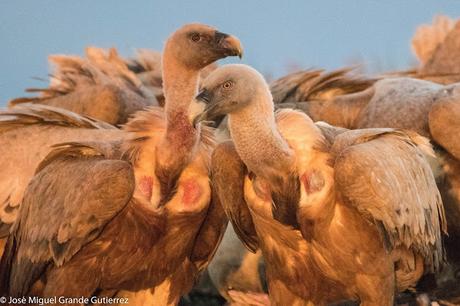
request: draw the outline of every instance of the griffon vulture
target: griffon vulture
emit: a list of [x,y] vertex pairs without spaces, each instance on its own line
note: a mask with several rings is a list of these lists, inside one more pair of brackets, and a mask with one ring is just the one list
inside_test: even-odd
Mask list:
[[330,100],[328,92],[336,92],[334,83],[353,85],[354,79],[343,75],[341,81],[335,81],[335,74],[330,72],[331,78],[326,74],[320,86],[306,88],[305,91],[301,90],[302,82],[295,84],[295,77],[291,77],[292,83],[284,81],[286,85],[283,90],[282,83],[276,82],[272,89],[276,89],[279,96],[293,88],[300,91],[295,96],[307,97],[316,96],[312,99],[304,102],[294,103],[286,103],[285,107],[293,107],[303,111],[315,121],[325,121],[330,124],[351,129],[368,128],[398,128],[412,130],[423,136],[430,138],[434,143],[437,158],[432,163],[433,168],[444,203],[450,235],[447,239],[447,249],[449,257],[452,263],[460,263],[460,255],[458,246],[460,238],[460,144],[456,139],[460,132],[460,83],[444,85],[422,80],[410,78],[385,78],[374,82],[370,87],[361,91],[359,85],[356,92],[349,94],[334,96]]
[[251,250],[261,248],[265,262],[271,305],[291,305],[322,304],[348,299],[358,299],[362,305],[393,305],[395,289],[402,290],[415,284],[424,272],[438,269],[443,259],[441,233],[445,228],[444,213],[440,196],[432,173],[423,152],[432,153],[427,139],[414,133],[391,129],[368,129],[342,132],[334,137],[325,134],[303,113],[291,110],[282,110],[275,115],[272,97],[263,77],[252,68],[242,65],[228,65],[214,71],[204,82],[198,98],[206,104],[204,111],[194,119],[195,123],[228,113],[230,131],[233,143],[223,143],[215,149],[212,159],[212,177],[219,198],[238,235]]
[[107,295],[119,290],[138,291],[150,288],[150,300],[142,302],[157,305],[175,304],[180,296],[190,288],[199,271],[203,269],[213,254],[226,225],[224,213],[215,202],[211,203],[211,189],[208,176],[208,166],[213,143],[209,129],[192,126],[190,110],[197,89],[200,69],[221,58],[243,54],[239,39],[205,25],[189,24],[176,31],[166,42],[162,60],[165,97],[165,111],[153,108],[137,113],[122,130],[127,136],[116,142],[98,142],[96,138],[89,142],[71,142],[57,145],[40,164],[24,195],[17,221],[8,240],[1,264],[1,291],[3,295],[20,296],[31,294],[45,296],[88,296],[96,294]]

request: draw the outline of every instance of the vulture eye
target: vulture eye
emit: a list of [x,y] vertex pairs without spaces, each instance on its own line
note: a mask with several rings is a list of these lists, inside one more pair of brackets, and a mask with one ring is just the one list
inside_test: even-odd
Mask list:
[[222,84],[222,87],[225,89],[229,89],[233,87],[233,82],[231,81],[226,81],[226,82]]
[[196,33],[193,33],[191,36],[191,40],[194,42],[198,42],[202,39],[201,38],[200,34]]

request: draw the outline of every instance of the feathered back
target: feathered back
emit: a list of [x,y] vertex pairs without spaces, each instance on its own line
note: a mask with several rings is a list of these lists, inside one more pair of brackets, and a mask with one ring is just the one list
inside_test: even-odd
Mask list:
[[329,100],[335,96],[363,91],[373,85],[378,80],[351,75],[354,68],[348,67],[343,68],[328,72],[321,70],[305,70],[290,74],[273,82],[270,87],[274,99],[274,103],[296,102],[300,102],[312,100]]
[[117,129],[113,125],[91,118],[85,116],[81,116],[72,112],[63,109],[45,105],[35,104],[25,104],[20,106],[0,112],[0,133],[16,128],[22,127],[27,125],[40,124],[48,124],[70,127],[97,129]]

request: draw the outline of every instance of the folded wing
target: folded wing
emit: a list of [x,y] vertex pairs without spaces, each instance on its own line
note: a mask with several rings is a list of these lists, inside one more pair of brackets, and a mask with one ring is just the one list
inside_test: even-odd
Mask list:
[[228,141],[219,145],[212,154],[212,177],[216,193],[227,215],[231,222],[236,233],[243,243],[250,251],[255,252],[258,247],[258,240],[257,236],[249,209],[244,198],[244,179],[247,174],[247,169],[238,155],[232,142]]
[[94,146],[73,143],[57,147],[43,162],[39,167],[39,171],[30,183],[25,193],[18,220],[9,239],[7,250],[2,261],[2,278],[9,277],[9,281],[3,278],[2,284],[9,283],[9,292],[13,295],[22,295],[27,294],[30,288],[49,263],[59,266],[63,265],[83,247],[97,237],[108,223],[127,205],[132,196],[134,189],[134,175],[130,164],[124,161],[113,159],[105,155],[106,148],[98,148]]
[[424,257],[427,267],[433,270],[437,269],[443,258],[443,249],[441,239],[441,230],[446,230],[445,216],[440,195],[430,168],[424,157],[423,149],[427,154],[431,149],[426,139],[416,134],[390,129],[370,129],[349,131],[337,136],[331,151],[335,154],[335,178],[338,188],[346,203],[353,206],[375,223],[383,225],[384,240],[392,247],[404,246],[415,251]]

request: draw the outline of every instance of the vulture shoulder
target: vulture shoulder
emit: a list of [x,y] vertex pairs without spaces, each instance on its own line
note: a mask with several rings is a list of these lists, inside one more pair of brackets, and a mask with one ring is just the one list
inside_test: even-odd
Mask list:
[[244,180],[248,173],[246,166],[240,158],[232,141],[228,141],[218,145],[212,154],[211,163],[211,176],[214,191],[233,227],[236,234],[250,251],[255,252],[258,247],[258,240],[251,215],[244,196]]
[[[456,135],[460,135],[460,98],[450,97],[449,98],[436,100],[433,104],[429,113],[428,120],[430,133],[433,139],[440,145],[456,158],[460,160],[460,144],[456,140]],[[445,90],[450,91],[455,90],[453,87]],[[460,97],[460,95],[456,96]]]
[[441,239],[441,230],[446,231],[446,226],[444,212],[440,195],[428,163],[425,159],[424,154],[433,154],[427,139],[414,133],[391,129],[365,129],[345,132],[336,137],[331,149],[334,160],[334,173],[336,188],[343,197],[345,204],[353,206],[372,222],[383,228],[383,237],[387,246],[396,247],[401,245],[417,252],[424,257],[426,265],[429,269],[434,270],[438,268],[444,257]]
[[[57,146],[39,166],[36,174],[26,189],[18,220],[14,226],[8,242],[9,246],[2,260],[2,277],[9,277],[9,292],[13,294],[24,295],[50,262],[59,267],[69,260],[87,244],[96,238],[104,228],[129,202],[133,194],[135,183],[133,171],[130,164],[112,156],[111,147],[79,143],[70,143]],[[12,266],[3,266],[13,262]]]
[[[312,225],[316,222],[325,217],[330,209],[331,191],[333,187],[333,171],[330,166],[329,145],[329,139],[333,139],[348,130],[333,127],[325,123],[316,124],[304,113],[292,110],[279,110],[276,114],[276,121],[278,129],[295,154],[295,169],[296,173],[291,176],[295,177],[297,189],[296,202],[297,208],[294,212],[300,229],[304,238],[308,240],[312,237]],[[289,193],[295,193],[293,189]]]

